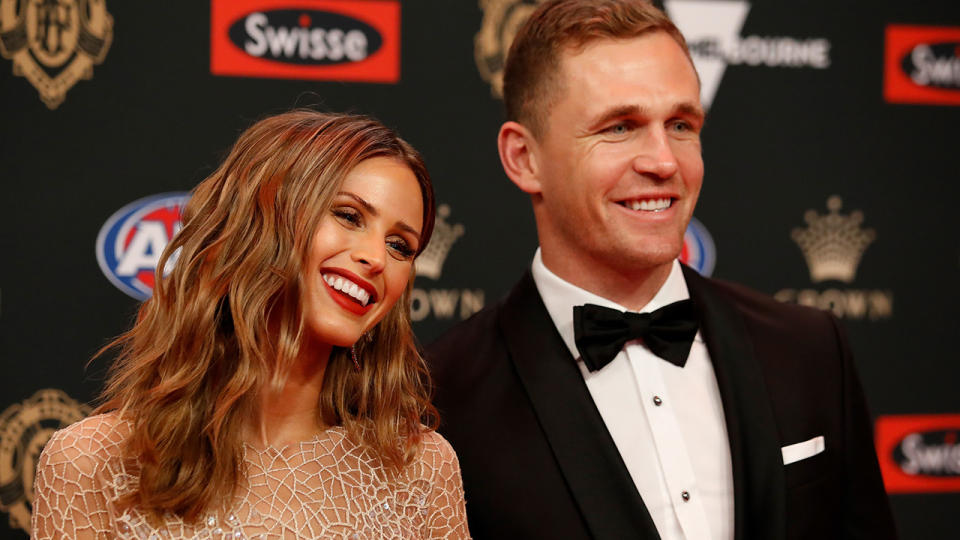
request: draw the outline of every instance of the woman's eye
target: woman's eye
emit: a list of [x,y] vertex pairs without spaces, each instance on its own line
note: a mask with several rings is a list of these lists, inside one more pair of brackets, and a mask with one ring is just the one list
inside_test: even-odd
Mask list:
[[357,226],[361,224],[361,216],[357,211],[349,208],[339,208],[332,211],[333,215],[340,220],[353,226]]
[[410,259],[415,255],[415,251],[404,239],[392,239],[387,241],[387,245],[394,253],[398,255],[398,258],[402,260]]

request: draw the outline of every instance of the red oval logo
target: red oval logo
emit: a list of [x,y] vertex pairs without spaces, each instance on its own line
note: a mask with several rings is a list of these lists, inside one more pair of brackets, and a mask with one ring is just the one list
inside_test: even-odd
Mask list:
[[382,47],[383,38],[372,26],[351,17],[326,11],[285,9],[250,13],[234,22],[229,29],[229,38],[234,45],[251,56],[279,62],[301,65],[328,65],[363,61]]

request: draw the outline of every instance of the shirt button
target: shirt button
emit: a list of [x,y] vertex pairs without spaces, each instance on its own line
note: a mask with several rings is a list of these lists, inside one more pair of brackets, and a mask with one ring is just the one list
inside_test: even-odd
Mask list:
[[655,405],[656,406],[661,406],[663,402],[663,401],[660,397],[655,395],[653,398],[653,402]]
[[691,496],[689,492],[687,491],[683,491],[681,494],[681,496],[684,502],[685,502],[689,501]]

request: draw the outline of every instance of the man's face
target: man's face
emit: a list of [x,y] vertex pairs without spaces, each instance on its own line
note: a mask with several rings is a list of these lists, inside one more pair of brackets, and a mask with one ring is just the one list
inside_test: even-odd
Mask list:
[[699,134],[704,122],[696,73],[680,47],[667,33],[655,32],[637,38],[596,40],[583,49],[561,53],[561,68],[557,102],[548,110],[543,132],[534,146],[532,158],[536,161],[539,196],[534,197],[540,239],[545,261],[576,260],[585,268],[596,268],[629,274],[671,263],[681,252],[684,232],[693,212],[702,183],[703,167]]

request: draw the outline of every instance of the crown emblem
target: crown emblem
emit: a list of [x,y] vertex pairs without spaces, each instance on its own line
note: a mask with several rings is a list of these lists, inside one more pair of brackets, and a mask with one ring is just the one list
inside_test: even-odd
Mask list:
[[801,249],[807,262],[812,282],[819,282],[832,279],[848,283],[852,282],[863,253],[876,236],[874,229],[861,229],[864,214],[859,211],[854,211],[848,215],[841,214],[842,200],[839,196],[833,195],[827,201],[828,214],[822,216],[814,210],[809,210],[804,214],[804,219],[808,225],[807,229],[797,228],[792,231],[791,237]]
[[419,255],[416,261],[416,267],[417,275],[427,277],[435,280],[439,278],[442,272],[442,267],[452,246],[464,233],[465,229],[462,224],[451,225],[445,221],[450,213],[449,205],[441,204],[437,210],[437,216],[431,240],[424,251]]

